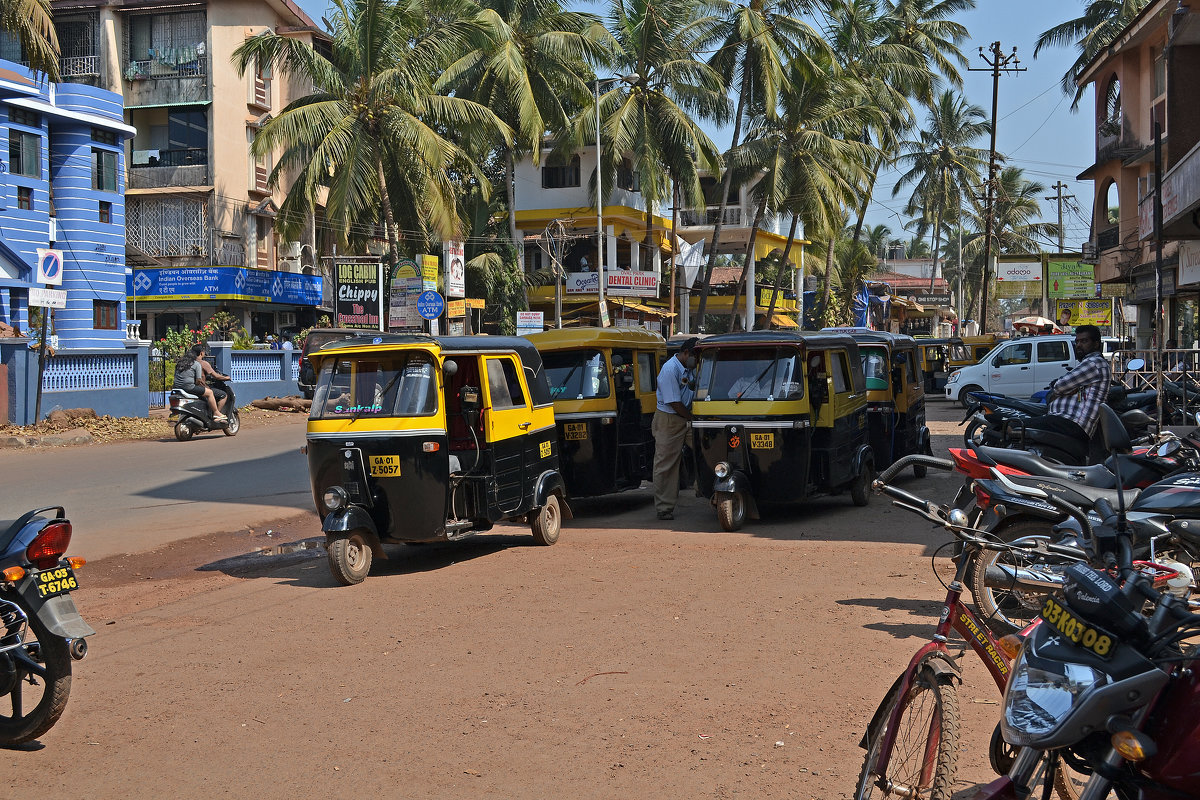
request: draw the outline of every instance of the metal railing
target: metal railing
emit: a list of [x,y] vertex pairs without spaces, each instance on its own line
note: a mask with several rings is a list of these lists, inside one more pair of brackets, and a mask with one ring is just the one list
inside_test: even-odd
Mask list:
[[82,77],[99,75],[99,58],[96,54],[88,56],[65,56],[60,58],[60,73],[62,77]]
[[1118,246],[1120,242],[1120,232],[1119,227],[1113,227],[1106,230],[1099,232],[1097,236],[1097,250],[1102,251],[1114,248]]
[[160,167],[201,166],[208,165],[208,148],[188,148],[186,149],[159,150],[157,156],[151,156],[147,163],[131,163],[130,168],[137,169]]
[[[1149,349],[1127,349],[1114,352],[1109,356],[1114,378],[1132,392],[1157,391],[1161,400],[1154,416],[1160,425],[1190,424],[1195,412],[1200,411],[1200,389],[1196,386],[1200,377],[1200,349],[1168,349],[1163,351],[1160,362],[1158,351]],[[1130,370],[1127,365],[1136,358],[1145,362],[1141,370]]]
[[[715,225],[719,215],[720,206],[710,206],[704,209],[686,209],[680,211],[680,222],[682,226],[700,226]],[[738,206],[730,206],[725,209],[722,225],[738,226],[742,224],[742,209]]]

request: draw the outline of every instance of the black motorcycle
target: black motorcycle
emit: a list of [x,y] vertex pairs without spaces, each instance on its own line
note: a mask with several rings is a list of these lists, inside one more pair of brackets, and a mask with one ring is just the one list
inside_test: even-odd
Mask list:
[[79,557],[64,558],[73,529],[61,506],[32,509],[16,520],[0,522],[0,746],[14,746],[32,741],[50,729],[63,714],[71,688],[72,660],[82,659],[87,651],[86,637],[96,633],[80,616],[69,593],[79,587],[74,572],[86,563]]
[[240,419],[232,387],[229,382],[210,378],[210,387],[222,390],[226,395],[226,399],[222,401],[226,409],[227,419],[223,421],[214,420],[208,405],[203,396],[187,392],[181,389],[172,389],[170,395],[171,415],[177,417],[174,427],[175,436],[180,441],[188,441],[197,432],[221,431],[227,436],[235,436],[240,429]]

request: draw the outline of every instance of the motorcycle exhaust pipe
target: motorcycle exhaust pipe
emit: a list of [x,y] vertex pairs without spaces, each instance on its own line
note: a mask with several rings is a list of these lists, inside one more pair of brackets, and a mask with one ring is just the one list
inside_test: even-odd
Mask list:
[[1002,564],[992,564],[987,567],[985,574],[985,583],[989,588],[1036,590],[1057,589],[1064,585],[1065,579],[1062,575],[1026,568],[1020,568]]
[[88,647],[86,640],[82,638],[70,639],[68,645],[70,655],[72,659],[78,661],[82,659],[87,655]]

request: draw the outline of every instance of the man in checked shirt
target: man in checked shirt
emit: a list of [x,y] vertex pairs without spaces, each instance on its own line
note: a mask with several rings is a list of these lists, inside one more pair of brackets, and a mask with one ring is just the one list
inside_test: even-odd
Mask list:
[[1089,440],[1096,427],[1101,405],[1106,401],[1111,381],[1111,367],[1101,353],[1101,338],[1099,329],[1093,325],[1082,325],[1075,328],[1075,351],[1080,363],[1068,373],[1052,382],[1047,415],[1027,421],[1026,427],[1052,431],[1076,438],[1085,453]]

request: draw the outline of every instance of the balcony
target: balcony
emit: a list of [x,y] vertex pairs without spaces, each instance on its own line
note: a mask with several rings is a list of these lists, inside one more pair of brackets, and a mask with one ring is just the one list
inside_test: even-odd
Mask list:
[[154,188],[176,186],[205,186],[211,183],[208,154],[207,149],[178,149],[180,150],[134,151],[129,171],[128,183],[129,189]]
[[[715,226],[720,212],[720,206],[709,206],[705,209],[688,209],[680,211],[680,227],[708,227]],[[729,206],[725,209],[722,226],[740,227],[743,223],[742,208],[737,206]]]
[[1118,226],[1114,226],[1099,233],[1097,237],[1097,250],[1100,252],[1115,248],[1120,244],[1120,232]]
[[178,104],[205,103],[211,101],[211,82],[208,77],[209,65],[207,56],[194,56],[189,52],[186,56],[190,60],[182,61],[170,56],[146,60],[130,60],[125,63],[122,74],[126,82],[125,103],[127,109]]
[[100,75],[99,68],[99,57],[95,55],[60,57],[60,73],[63,80],[70,80],[76,78],[98,77]]

